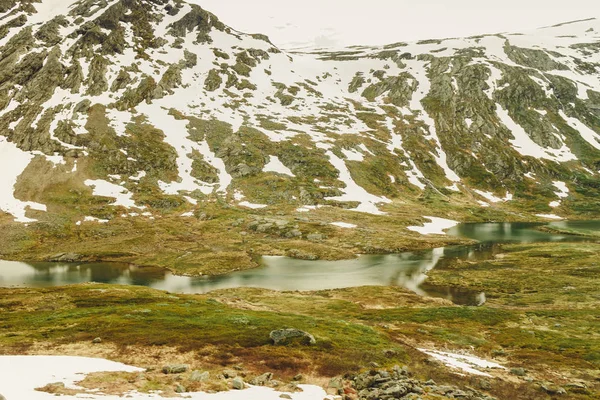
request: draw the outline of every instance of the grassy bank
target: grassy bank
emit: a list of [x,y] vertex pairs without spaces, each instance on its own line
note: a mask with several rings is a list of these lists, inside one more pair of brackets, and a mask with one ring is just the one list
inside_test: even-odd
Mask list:
[[[494,371],[487,392],[500,398],[551,399],[541,386],[550,382],[568,388],[566,398],[591,399],[599,396],[600,358],[599,264],[600,244],[563,244],[507,245],[490,261],[471,262],[459,261],[431,272],[430,283],[466,287],[487,292],[488,303],[482,307],[458,307],[444,300],[423,298],[399,288],[368,287],[312,292],[275,292],[257,289],[242,289],[213,292],[208,295],[176,295],[145,288],[112,286],[92,284],[48,289],[0,289],[0,352],[5,353],[49,353],[104,356],[146,367],[159,368],[165,363],[183,359],[198,368],[211,371],[239,366],[251,377],[271,370],[284,382],[301,372],[312,382],[321,383],[334,376],[380,366],[406,365],[420,379],[465,386],[474,385],[473,377],[459,376],[440,364],[427,362],[427,357],[415,349],[420,347],[468,351],[485,358],[492,359],[508,367],[507,371]],[[315,336],[317,345],[274,346],[269,338],[269,331],[289,327],[305,330]],[[91,344],[96,337],[103,339],[101,344]]]

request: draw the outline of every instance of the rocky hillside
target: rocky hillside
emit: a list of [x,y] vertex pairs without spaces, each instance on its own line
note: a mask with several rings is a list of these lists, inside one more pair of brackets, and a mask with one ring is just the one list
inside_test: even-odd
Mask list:
[[[266,36],[241,34],[198,6],[178,0],[0,0],[0,209],[4,243],[20,243],[0,250],[6,256],[27,249],[33,252],[49,238],[63,238],[62,249],[77,241],[94,238],[97,244],[168,217],[169,226],[158,228],[178,244],[182,235],[207,229],[193,224],[221,218],[210,230],[234,231],[241,243],[270,235],[303,243],[312,239],[344,235],[342,242],[356,239],[348,228],[361,227],[361,241],[349,252],[377,250],[378,245],[361,242],[377,236],[376,229],[387,223],[399,223],[392,230],[410,236],[405,227],[431,215],[467,221],[571,217],[592,218],[600,208],[600,20],[582,21],[541,29],[530,33],[438,40],[293,54],[277,49]],[[223,251],[212,245],[201,251]],[[197,251],[184,246],[175,252]],[[145,249],[126,250],[140,255]]]

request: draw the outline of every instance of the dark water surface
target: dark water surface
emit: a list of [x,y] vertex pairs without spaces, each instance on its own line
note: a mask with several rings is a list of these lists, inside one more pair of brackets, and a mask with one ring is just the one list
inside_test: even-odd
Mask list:
[[543,232],[535,229],[543,225],[553,226],[562,229],[574,229],[600,233],[600,221],[561,221],[548,224],[518,223],[491,223],[461,224],[449,230],[447,234],[479,240],[478,244],[467,246],[456,246],[419,252],[409,252],[391,255],[364,255],[352,260],[334,261],[308,261],[291,259],[284,257],[263,257],[263,266],[250,270],[237,272],[215,277],[187,277],[177,276],[161,268],[137,267],[124,264],[106,263],[33,263],[0,261],[0,287],[47,287],[89,282],[145,286],[177,293],[205,293],[213,290],[242,287],[254,287],[284,291],[302,291],[331,289],[372,285],[405,287],[421,295],[446,298],[458,304],[479,305],[485,303],[485,294],[457,288],[433,286],[426,283],[427,272],[456,259],[471,260],[484,260],[493,257],[500,243],[515,242],[520,243],[588,240],[581,237]]

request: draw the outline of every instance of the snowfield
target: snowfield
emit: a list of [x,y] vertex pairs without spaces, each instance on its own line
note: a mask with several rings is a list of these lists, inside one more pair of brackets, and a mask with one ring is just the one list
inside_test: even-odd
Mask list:
[[[600,52],[589,46],[600,39],[600,22],[592,19],[513,35],[508,34],[414,42],[383,46],[361,46],[344,49],[341,53],[321,52],[314,48],[291,53],[279,50],[266,40],[231,29],[209,27],[204,41],[199,41],[195,30],[178,36],[171,33],[173,25],[194,10],[191,4],[182,3],[178,15],[165,15],[150,22],[155,35],[166,41],[160,48],[145,48],[145,57],[137,56],[134,43],[138,40],[132,22],[118,21],[126,39],[122,51],[106,54],[105,87],[98,93],[91,94],[95,60],[81,52],[70,55],[67,50],[79,45],[78,24],[96,20],[107,6],[118,4],[118,0],[95,6],[78,20],[74,0],[44,0],[33,5],[39,11],[28,16],[25,25],[9,27],[0,45],[5,45],[23,29],[30,28],[38,34],[43,22],[62,14],[68,23],[58,28],[57,60],[66,68],[81,67],[82,86],[72,90],[59,86],[39,104],[33,121],[25,120],[14,111],[32,105],[24,94],[27,85],[15,84],[9,89],[5,108],[0,111],[0,118],[6,118],[7,137],[18,138],[22,148],[38,139],[22,140],[25,127],[49,129],[41,134],[62,150],[52,154],[45,145],[46,158],[64,164],[70,151],[85,157],[86,148],[68,143],[59,128],[70,123],[75,136],[88,134],[88,113],[77,108],[83,101],[105,106],[108,123],[120,141],[132,134],[126,127],[140,118],[164,134],[164,142],[176,151],[177,176],[170,182],[158,181],[158,187],[164,194],[196,199],[214,195],[229,200],[240,178],[227,158],[241,153],[192,135],[191,119],[227,123],[245,147],[243,129],[257,129],[271,145],[303,138],[293,145],[325,152],[317,154],[339,172],[336,196],[326,195],[325,200],[358,203],[354,211],[385,216],[384,206],[407,193],[446,189],[460,195],[469,180],[463,162],[455,156],[464,150],[491,173],[477,147],[500,146],[499,152],[511,156],[505,163],[523,166],[529,157],[544,164],[574,163],[593,176],[586,159],[579,162],[581,142],[592,151],[600,151],[600,134],[589,116],[580,116],[581,102],[595,99],[591,91],[600,92],[600,75],[591,69],[600,62]],[[507,88],[510,69],[527,69],[506,45],[533,52],[543,50],[544,56],[536,55],[545,64],[527,75],[528,82],[538,87],[553,106],[547,110],[541,105],[532,106],[543,129],[533,129],[499,98],[498,93]],[[31,160],[42,151],[23,151],[0,135],[0,166],[5,172],[0,179],[0,210],[11,214],[17,222],[27,223],[35,221],[25,216],[29,209],[44,211],[47,206],[14,198],[14,185]],[[461,96],[466,89],[459,70],[481,66],[481,88],[476,89],[490,102],[489,115],[462,115],[450,125],[431,104],[443,89],[448,99]],[[135,209],[132,195],[149,169],[136,176],[122,176],[130,191],[118,189],[122,185],[96,179],[94,194],[116,198],[112,205]],[[372,170],[386,148],[387,167],[394,163],[394,176],[387,173],[392,187],[377,191],[357,178],[361,164]],[[262,172],[283,175],[301,186],[303,177],[300,169],[286,158],[265,153]],[[144,80],[152,80],[157,90],[129,108],[114,106]],[[487,191],[469,187],[485,199],[470,199],[471,203],[483,207],[512,200],[511,187],[506,187],[508,197],[500,198]],[[578,100],[563,103],[552,79],[559,78],[569,81]],[[205,182],[194,176],[194,160],[202,160],[215,171],[218,178]],[[476,138],[468,149],[456,148],[466,140],[454,140],[449,133],[463,131]],[[111,88],[125,69],[131,82],[120,88]],[[377,116],[377,126],[358,115],[365,111]],[[478,49],[466,65],[460,65],[458,57]],[[31,52],[39,52],[46,46],[39,38]],[[449,65],[435,66],[442,57],[450,57]],[[550,137],[552,145],[542,145],[541,134]],[[487,131],[492,127],[501,129],[493,138]],[[259,209],[248,199],[242,206]],[[150,5],[152,12],[165,13],[162,9]],[[556,208],[562,203],[556,200],[549,205]],[[168,72],[177,66],[176,78]],[[532,58],[527,52],[522,58]]]

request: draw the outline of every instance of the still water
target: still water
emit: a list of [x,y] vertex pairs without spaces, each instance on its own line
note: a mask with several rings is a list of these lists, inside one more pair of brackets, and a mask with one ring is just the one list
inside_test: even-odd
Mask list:
[[[426,285],[427,272],[434,268],[439,268],[455,259],[474,260],[487,260],[499,251],[498,244],[509,242],[540,242],[586,240],[580,237],[544,232],[536,230],[542,224],[520,223],[482,223],[478,224],[462,224],[450,230],[449,235],[475,239],[481,243],[468,246],[456,246],[419,252],[411,252],[389,255],[364,255],[352,260],[334,261],[308,261],[291,259],[283,257],[263,257],[262,267],[250,270],[237,272],[215,277],[185,277],[175,275],[161,268],[137,267],[124,264],[104,263],[31,263],[0,261],[0,287],[45,287],[90,282],[131,285],[141,285],[176,293],[205,293],[215,290],[242,287],[253,287],[285,291],[302,291],[331,289],[372,285],[405,287],[421,295],[446,298],[458,304],[477,305],[485,303],[485,294],[455,288]],[[549,224],[564,229],[578,229],[600,233],[600,221],[584,221],[568,222],[562,221]]]

